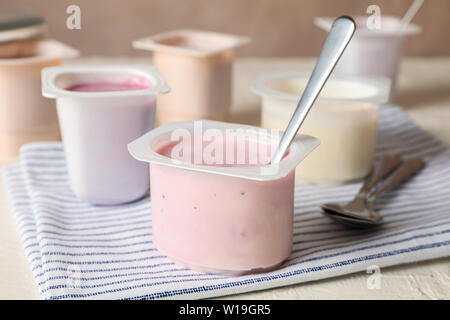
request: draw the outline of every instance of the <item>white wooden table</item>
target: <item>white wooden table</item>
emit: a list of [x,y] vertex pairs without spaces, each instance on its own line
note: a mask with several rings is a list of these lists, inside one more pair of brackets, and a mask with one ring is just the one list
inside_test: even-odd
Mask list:
[[[379,289],[368,289],[367,284],[368,274],[360,273],[268,290],[226,297],[233,299],[450,299],[450,257],[436,260],[381,269],[381,285]],[[434,58],[432,59],[405,59],[402,67],[399,83],[397,103],[403,107],[418,124],[450,145],[450,58]],[[41,299],[29,267],[13,220],[0,181],[0,299]],[[253,95],[248,89],[253,80],[261,73],[272,70],[296,70],[311,71],[315,60],[307,58],[276,59],[241,58],[236,61],[234,73],[234,86],[232,121],[242,123],[259,124],[259,98]],[[107,58],[94,57],[78,59],[70,64],[128,64],[148,64],[151,60],[144,58]],[[0,159],[0,166],[16,161],[15,159]]]

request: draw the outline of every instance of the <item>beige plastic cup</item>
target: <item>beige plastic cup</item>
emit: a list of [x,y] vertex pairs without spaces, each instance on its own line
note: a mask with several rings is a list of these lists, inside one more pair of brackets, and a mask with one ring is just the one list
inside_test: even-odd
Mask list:
[[[306,159],[296,169],[296,182],[332,185],[356,181],[365,177],[372,168],[375,150],[378,114],[379,105],[387,101],[389,93],[389,80],[347,76],[332,76],[327,82],[301,127],[299,133],[315,136],[321,141],[321,145]],[[286,71],[270,73],[260,76],[254,83],[251,90],[262,98],[262,127],[274,129],[282,129],[286,128],[310,76],[308,73]]]
[[9,44],[3,53],[14,51],[15,55],[0,59],[0,153],[1,157],[12,157],[16,156],[21,145],[33,141],[40,141],[59,140],[60,136],[56,109],[54,101],[43,98],[41,94],[41,71],[44,67],[60,65],[62,60],[78,56],[79,52],[74,49],[54,40],[38,40],[34,41],[24,41],[19,44]]
[[132,42],[135,48],[153,51],[153,63],[161,72],[171,88],[171,93],[158,98],[157,123],[161,124],[169,122],[202,119],[207,119],[225,121],[231,106],[231,85],[232,65],[234,58],[234,49],[248,42],[249,38],[218,33],[183,29],[159,34]]
[[[334,73],[339,74],[348,75],[386,77],[391,80],[391,87],[389,101],[393,102],[395,98],[395,92],[398,73],[403,50],[405,36],[419,34],[422,28],[414,24],[409,24],[403,28],[398,17],[388,16],[381,17],[380,24],[380,29],[371,29],[367,28],[366,24],[368,17],[364,16],[354,18],[357,26],[354,36],[337,64]],[[316,25],[328,32],[335,18],[325,17],[318,17],[314,20]]]

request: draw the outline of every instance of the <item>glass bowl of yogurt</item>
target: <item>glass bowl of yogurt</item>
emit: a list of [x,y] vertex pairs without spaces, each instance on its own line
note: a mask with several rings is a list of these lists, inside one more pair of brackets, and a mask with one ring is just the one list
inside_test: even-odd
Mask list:
[[[381,78],[368,78],[345,76],[332,76],[327,82],[308,115],[299,132],[320,138],[321,144],[313,154],[303,161],[296,171],[296,180],[300,182],[320,184],[340,184],[359,180],[365,177],[371,170],[373,161],[375,148],[379,105],[384,103],[388,100],[389,92],[389,80]],[[267,128],[282,129],[286,127],[292,115],[309,78],[308,73],[286,71],[270,73],[260,76],[253,84],[250,90],[261,97],[262,101],[261,126]]]
[[319,143],[318,139],[300,134],[291,145],[282,161],[277,165],[270,165],[270,160],[281,136],[277,130],[272,131],[254,127],[206,120],[198,120],[165,124],[151,131],[128,145],[129,152],[138,160],[150,163],[150,172],[153,242],[160,251],[177,263],[202,272],[236,275],[270,270],[280,265],[291,252],[293,232],[294,169]]

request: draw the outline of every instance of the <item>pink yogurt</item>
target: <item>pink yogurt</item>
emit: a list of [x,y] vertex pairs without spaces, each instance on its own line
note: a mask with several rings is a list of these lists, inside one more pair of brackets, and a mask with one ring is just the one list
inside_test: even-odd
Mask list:
[[103,82],[83,83],[74,85],[65,89],[70,91],[85,92],[109,92],[114,91],[137,90],[141,90],[149,88],[150,86],[149,84],[137,83],[129,81],[131,82]]
[[[153,230],[153,240],[156,247],[176,262],[187,267],[204,272],[237,275],[270,270],[280,265],[291,252],[293,232],[294,170],[284,177],[274,180],[260,181],[196,171],[150,163],[150,172]],[[170,158],[173,148],[178,144],[171,142],[158,147],[155,152]],[[240,166],[250,166],[246,163]]]

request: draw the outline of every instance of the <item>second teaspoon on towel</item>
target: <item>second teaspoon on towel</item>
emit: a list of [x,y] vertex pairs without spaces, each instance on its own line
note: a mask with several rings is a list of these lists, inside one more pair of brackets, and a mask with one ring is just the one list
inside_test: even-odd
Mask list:
[[352,210],[346,210],[347,206],[343,206],[336,204],[326,204],[321,206],[323,214],[338,222],[355,227],[368,227],[380,225],[382,222],[382,218],[374,209],[374,203],[376,198],[386,191],[392,188],[408,178],[412,176],[422,169],[425,165],[423,160],[416,158],[410,158],[403,161],[402,165],[398,166],[388,178],[378,184],[373,192],[363,201],[357,200],[359,207],[354,205],[349,208]]

